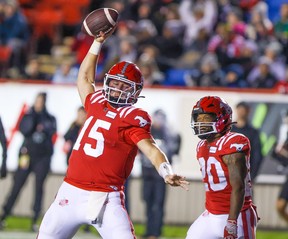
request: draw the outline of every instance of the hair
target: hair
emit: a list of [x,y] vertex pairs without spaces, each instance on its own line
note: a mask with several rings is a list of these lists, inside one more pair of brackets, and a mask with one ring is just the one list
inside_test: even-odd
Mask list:
[[166,114],[162,109],[158,109],[154,111],[153,116],[159,115],[163,116],[166,120]]
[[47,93],[45,92],[41,92],[39,93],[38,93],[37,97],[42,97],[45,105],[47,98]]
[[247,109],[248,111],[250,108],[250,107],[248,103],[243,101],[239,102],[236,106],[236,108],[243,107]]

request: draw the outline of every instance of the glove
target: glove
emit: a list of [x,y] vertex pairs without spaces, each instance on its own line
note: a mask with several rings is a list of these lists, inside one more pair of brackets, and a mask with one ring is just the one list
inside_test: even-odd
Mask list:
[[229,219],[228,218],[227,223],[224,229],[224,235],[223,239],[236,239],[238,238],[237,233],[237,220],[232,219]]
[[6,163],[2,163],[2,164],[0,172],[0,178],[2,179],[6,177],[7,175],[7,170]]

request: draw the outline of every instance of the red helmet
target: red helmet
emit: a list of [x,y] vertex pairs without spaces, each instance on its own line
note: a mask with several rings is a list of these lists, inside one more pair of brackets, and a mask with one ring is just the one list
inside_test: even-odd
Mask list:
[[[193,130],[195,135],[202,139],[208,138],[212,134],[224,132],[231,129],[232,119],[232,109],[224,100],[219,97],[215,96],[207,96],[200,99],[193,108],[192,113],[191,122],[191,126]],[[197,122],[197,116],[200,114],[210,114],[216,117],[213,122]],[[202,130],[202,128],[205,129],[206,130]]]
[[[132,105],[136,103],[139,96],[143,87],[143,78],[142,74],[136,64],[127,61],[123,61],[116,64],[111,67],[109,71],[105,74],[103,92],[104,96],[108,102],[117,107],[127,105]],[[124,90],[116,86],[120,82],[124,83],[126,86]],[[117,97],[111,95],[112,92],[117,92]],[[119,82],[113,84],[109,84],[114,80]]]

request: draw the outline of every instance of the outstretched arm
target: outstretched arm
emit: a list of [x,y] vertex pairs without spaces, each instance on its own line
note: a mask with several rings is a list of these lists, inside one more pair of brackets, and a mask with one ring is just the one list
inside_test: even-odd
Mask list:
[[150,139],[143,139],[137,143],[138,148],[142,151],[142,152],[152,163],[156,169],[163,178],[165,182],[166,183],[172,186],[179,186],[185,189],[186,190],[188,190],[189,181],[188,183],[185,179],[185,177],[174,174],[172,170],[171,166],[166,156],[157,145],[154,140]]

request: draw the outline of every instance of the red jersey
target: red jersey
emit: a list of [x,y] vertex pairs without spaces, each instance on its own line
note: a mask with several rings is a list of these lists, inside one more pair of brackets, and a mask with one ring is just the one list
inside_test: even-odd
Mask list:
[[101,90],[95,91],[95,93],[88,95],[85,101],[85,109],[87,113],[87,119],[79,134],[77,140],[74,145],[72,153],[69,160],[69,166],[64,180],[69,183],[82,189],[108,192],[121,190],[125,181],[130,174],[133,166],[134,160],[138,150],[137,144],[140,140],[153,138],[150,133],[151,119],[147,112],[133,106],[122,107],[118,108],[112,108],[103,96]]
[[228,168],[222,159],[222,156],[239,152],[245,153],[246,157],[246,163],[248,171],[245,181],[245,200],[242,209],[243,210],[247,209],[252,203],[252,199],[250,172],[250,143],[247,137],[242,134],[232,132],[228,132],[220,138],[209,144],[205,139],[200,141],[197,146],[197,157],[205,186],[206,194],[206,201],[205,206],[208,211],[214,214],[228,214],[230,209],[230,199],[232,187],[229,182],[229,177]]

